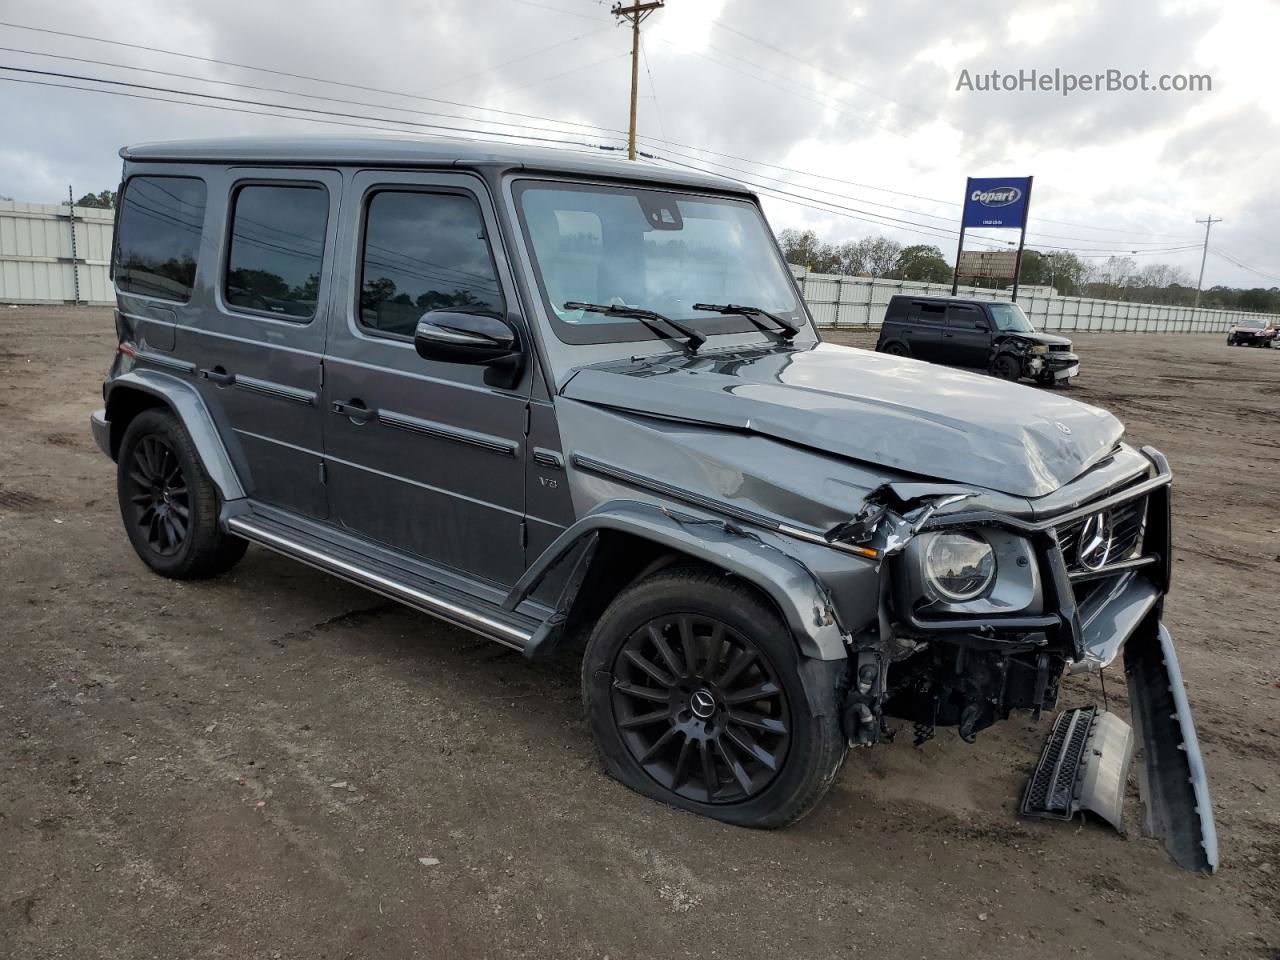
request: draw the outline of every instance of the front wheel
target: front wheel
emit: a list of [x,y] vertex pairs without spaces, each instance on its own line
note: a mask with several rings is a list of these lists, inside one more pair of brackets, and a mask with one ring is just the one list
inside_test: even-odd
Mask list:
[[733,824],[762,828],[781,827],[800,818],[817,804],[834,780],[847,748],[840,726],[837,691],[848,662],[810,660],[801,655],[789,630],[755,590],[728,575],[700,567],[681,567],[656,573],[624,592],[607,609],[592,633],[583,661],[583,693],[592,732],[607,771],[624,784],[649,797]]
[[1013,382],[1020,379],[1022,370],[1021,361],[1016,357],[1009,354],[1002,354],[996,358],[991,367],[991,373],[997,378]]
[[888,355],[903,357],[910,357],[910,352],[904,343],[894,341],[887,344],[880,351]]
[[152,409],[141,412],[128,426],[118,452],[118,495],[122,518],[128,536],[139,557],[156,573],[176,579],[194,579],[216,575],[229,569],[243,556],[248,542],[223,531],[217,522],[221,498],[199,459],[193,441],[179,420],[167,410]]

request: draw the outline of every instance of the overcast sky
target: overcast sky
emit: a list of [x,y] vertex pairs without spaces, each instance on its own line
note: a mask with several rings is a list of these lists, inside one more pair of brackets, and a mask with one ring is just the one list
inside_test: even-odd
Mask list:
[[[1224,219],[1213,227],[1205,285],[1280,286],[1280,190],[1280,75],[1276,69],[1280,5],[1273,0],[954,2],[899,0],[671,0],[646,23],[639,113],[643,150],[733,176],[773,193],[764,202],[773,227],[810,227],[833,242],[881,232],[903,243],[937,243],[950,260],[966,176],[1035,175],[1029,243],[1093,254],[1138,250],[1138,263],[1166,262],[1197,273],[1201,251],[1166,249],[1198,244],[1207,214]],[[617,146],[626,127],[630,37],[598,0],[323,0],[316,2],[137,0],[129,4],[66,0],[4,0],[0,20],[409,95],[324,84],[118,45],[0,25],[0,64],[258,101],[258,105],[207,103],[286,115],[284,104],[389,118],[392,124],[357,118],[349,123],[386,127],[402,121],[511,132]],[[95,83],[0,70],[0,195],[41,203],[116,186],[121,144],[174,138],[270,132],[335,133],[342,126],[11,82],[16,79],[91,86]],[[1210,92],[958,92],[959,73],[1032,70],[1089,73],[1210,74]],[[379,105],[370,107],[216,83],[210,79]],[[180,95],[115,86],[116,91],[182,100]]]

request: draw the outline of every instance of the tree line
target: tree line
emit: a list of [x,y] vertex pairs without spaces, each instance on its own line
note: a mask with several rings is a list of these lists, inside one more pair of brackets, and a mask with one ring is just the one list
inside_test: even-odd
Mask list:
[[[1029,249],[1024,251],[1020,276],[1021,286],[1053,286],[1059,295],[1180,306],[1193,306],[1196,298],[1195,280],[1182,268],[1156,262],[1140,265],[1134,257],[1112,256],[1102,260],[1085,259],[1069,251],[1043,252]],[[941,283],[951,283],[953,270],[939,247],[925,244],[903,245],[879,235],[833,245],[821,240],[813,230],[784,229],[777,237],[787,261],[816,273]],[[1280,287],[1244,289],[1219,285],[1203,290],[1200,299],[1201,307],[1280,314]],[[961,278],[967,284],[1002,290],[1011,286],[1011,281]]]

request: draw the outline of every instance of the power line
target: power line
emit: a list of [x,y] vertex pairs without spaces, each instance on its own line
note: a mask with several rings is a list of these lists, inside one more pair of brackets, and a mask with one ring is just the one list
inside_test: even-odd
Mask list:
[[[263,73],[315,83],[446,105],[459,108],[500,114],[526,120],[533,120],[583,128],[593,131],[603,129],[591,124],[496,108],[486,107],[456,101],[296,73],[215,58],[201,56],[155,47],[75,33],[0,21],[0,26],[145,51],[206,63]],[[293,93],[298,96],[308,96],[301,93]]]
[[221,95],[88,76],[4,65],[0,65],[0,70],[70,80],[75,80],[211,100],[317,114],[331,117],[376,120],[386,123],[397,123],[423,129],[511,137],[547,143],[560,143],[565,141],[552,138],[490,130],[484,130],[404,120],[390,120],[382,118],[286,104],[271,103]]
[[[588,123],[494,108],[340,81],[331,80],[214,58],[205,57],[154,47],[69,32],[0,21],[1,26],[141,50],[203,62],[329,85],[361,90],[409,99],[442,104],[472,111],[486,112],[589,130],[595,137],[607,133],[606,139],[619,139],[612,134],[623,134],[624,131]],[[277,92],[301,98],[324,100],[399,112],[415,113],[496,125],[500,123],[510,126],[517,126],[508,122],[490,120],[480,117],[469,117],[418,110],[390,105],[383,105],[287,90],[196,77],[164,71],[55,54],[47,54],[34,51],[19,51],[15,48],[4,48],[15,52],[135,70],[222,85],[236,86],[269,92]],[[709,150],[705,148],[642,136],[637,137],[642,140],[661,143],[667,148],[676,147],[807,177],[835,182],[952,207],[959,206],[954,202],[840,178]],[[1035,220],[1100,231],[1137,235],[1164,236],[1174,239],[1185,239],[1181,236],[1156,234],[1146,231],[1132,231],[1037,217]],[[942,219],[936,215],[869,201],[860,201],[920,216]],[[570,12],[525,0],[516,1],[566,14]],[[570,14],[601,22],[599,18],[574,13]],[[541,132],[562,132],[555,128],[541,128]],[[718,61],[703,57],[713,64],[725,66]],[[548,81],[564,74],[558,74],[543,79]],[[540,128],[526,126],[525,129],[536,130]],[[1062,239],[1085,239],[1081,238],[1057,238]]]
[[[516,124],[509,121],[490,120],[462,115],[341,98],[327,95],[312,94],[280,88],[240,82],[207,78],[171,71],[166,71],[95,59],[48,53],[9,47],[0,47],[0,52],[8,52],[108,67],[182,79],[203,83],[269,93],[276,93],[298,98],[423,116],[427,116],[506,126],[529,131],[565,134],[570,132],[551,127]],[[616,135],[603,138],[621,140],[621,136]],[[576,69],[584,69],[598,64],[590,64]],[[556,79],[548,76],[542,80]]]

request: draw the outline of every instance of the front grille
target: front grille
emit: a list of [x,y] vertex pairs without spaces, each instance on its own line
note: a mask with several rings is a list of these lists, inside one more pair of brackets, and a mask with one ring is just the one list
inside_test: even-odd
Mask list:
[[1071,348],[1071,344],[1050,344],[1048,349],[1052,352],[1068,352]]
[[[1112,507],[1107,512],[1112,541],[1107,560],[1108,564],[1132,558],[1140,552],[1145,529],[1148,497],[1144,495]],[[1079,554],[1081,547],[1080,538],[1091,517],[1086,517],[1057,529],[1058,540],[1069,573],[1088,571]]]

